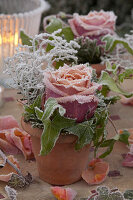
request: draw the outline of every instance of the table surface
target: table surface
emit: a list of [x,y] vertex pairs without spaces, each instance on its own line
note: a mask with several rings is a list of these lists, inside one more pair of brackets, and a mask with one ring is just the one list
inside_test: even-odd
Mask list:
[[[24,190],[19,190],[18,193],[18,200],[53,200],[55,199],[51,193],[50,189],[50,185],[42,181],[38,178],[38,174],[35,161],[25,161],[23,155],[18,155],[16,156],[20,164],[21,169],[24,174],[28,171],[31,173],[34,179],[33,183],[27,188]],[[118,190],[124,191],[127,189],[132,189],[133,185],[133,169],[131,168],[122,167],[122,162],[123,158],[122,158],[121,154],[128,152],[128,148],[124,144],[120,143],[116,143],[113,152],[106,158],[105,159],[108,163],[109,161],[110,169],[111,170],[119,170],[121,174],[121,176],[113,178],[112,177],[108,177],[102,185],[106,185],[112,188],[116,187],[120,189]],[[114,121],[115,125],[116,125],[117,129],[124,128],[132,128],[133,126],[133,107],[123,105],[119,102],[112,106],[111,106],[110,110],[110,114],[113,115],[119,115],[120,119]],[[18,121],[20,124],[20,121],[22,110],[18,104],[16,100],[18,97],[15,90],[6,89],[4,95],[6,97],[14,97],[16,101],[9,101],[5,102],[3,106],[0,109],[0,116],[9,115],[13,115]],[[87,197],[90,193],[91,190],[96,188],[96,186],[88,186],[88,185],[85,181],[81,180],[71,185],[65,187],[70,187],[75,190],[76,190],[78,194],[77,195],[76,200],[78,200],[82,197],[83,198]],[[133,81],[126,81],[123,87],[127,89],[128,90],[132,90]],[[107,127],[108,133],[109,131],[109,136],[113,135],[114,134],[114,130],[110,123],[109,123]],[[1,193],[5,194],[4,187],[6,184],[2,182],[0,182],[0,193]],[[91,159],[92,155],[92,153],[90,153],[89,159]]]

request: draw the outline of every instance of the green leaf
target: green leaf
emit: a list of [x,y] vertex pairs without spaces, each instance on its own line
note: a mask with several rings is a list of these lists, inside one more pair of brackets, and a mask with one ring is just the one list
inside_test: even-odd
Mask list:
[[55,31],[59,29],[62,29],[62,21],[61,20],[56,18],[52,18],[49,24],[47,25],[46,30],[48,33],[53,33]]
[[37,107],[35,107],[35,112],[38,119],[41,120],[43,116],[43,111],[41,110]]
[[128,130],[125,129],[125,131],[124,129],[122,134],[120,134],[119,142],[120,141],[128,145],[129,145],[128,138],[130,136],[130,132],[129,134]]
[[37,107],[40,108],[41,106],[42,99],[42,95],[38,95],[34,102],[33,103],[30,107],[33,108]]
[[78,136],[78,140],[76,144],[75,149],[78,150],[82,148],[87,144],[90,144],[92,141],[93,136],[94,132],[92,124],[92,121],[84,121],[86,122],[79,123],[74,126],[67,129],[65,130],[67,131],[77,136]]
[[54,120],[51,120],[47,118],[43,121],[44,127],[44,128],[41,138],[41,150],[40,154],[43,155],[47,155],[53,148],[60,134],[61,130],[70,126],[73,126],[75,124],[75,120],[69,119],[62,116],[61,116],[59,112],[57,112],[54,118],[52,119]]
[[64,115],[66,111],[61,105],[57,103],[57,100],[53,98],[49,98],[46,102],[44,106],[45,108],[44,113],[42,117],[42,121],[46,121],[45,120],[50,118],[56,109],[58,108],[59,110],[60,115],[63,116]]
[[129,97],[133,96],[133,94],[132,93],[128,93],[123,90],[118,86],[114,80],[107,72],[103,71],[102,70],[101,78],[100,76],[99,83],[103,85],[107,85],[111,91],[116,92],[116,93],[121,94],[127,97]]
[[[23,32],[25,31],[20,31],[20,36],[22,43],[22,45],[25,45],[32,46],[32,42],[34,40],[25,33]],[[36,40],[35,43],[36,47],[38,44],[38,43]]]
[[38,118],[36,114],[36,109],[40,110],[41,106],[41,102],[42,96],[40,95],[38,96],[37,97],[33,103],[34,104],[32,104],[28,106],[29,105],[24,106],[24,109],[25,111],[23,115],[24,116],[24,120],[27,122],[30,122],[31,123],[33,127],[43,128],[43,126],[42,122]]
[[70,27],[64,27],[62,30],[62,35],[63,33],[64,37],[67,41],[67,42],[71,42],[69,41],[74,40],[74,35]]
[[133,190],[126,190],[124,193],[124,198],[129,200],[133,200]]
[[99,146],[102,147],[107,147],[106,151],[102,154],[98,157],[100,158],[103,158],[110,154],[113,149],[114,145],[116,140],[112,139],[110,139],[105,141]]
[[106,36],[102,38],[104,39],[101,39],[105,42],[106,42],[105,50],[108,51],[109,51],[113,43],[113,37],[112,37],[109,35]]
[[127,41],[121,38],[120,39],[116,38],[118,39],[114,39],[114,37],[110,35],[111,36],[105,36],[103,39],[104,42],[105,40],[106,44],[106,49],[105,47],[106,51],[108,51],[112,52],[115,48],[117,45],[118,44],[122,44],[125,49],[127,49],[128,52],[133,55],[133,50],[130,45]]
[[119,74],[118,77],[119,81],[122,82],[125,80],[123,79],[131,79],[132,78],[133,80],[133,69],[131,68],[126,68],[124,72]]
[[121,97],[119,96],[108,96],[110,97],[105,97],[104,100],[105,103],[108,104],[113,104],[117,102],[117,101],[121,99]]

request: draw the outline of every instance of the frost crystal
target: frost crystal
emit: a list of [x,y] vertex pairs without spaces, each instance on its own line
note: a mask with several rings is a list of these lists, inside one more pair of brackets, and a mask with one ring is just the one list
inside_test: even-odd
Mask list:
[[17,200],[16,195],[17,197],[17,193],[16,190],[8,186],[6,186],[5,188],[5,192],[6,191],[8,196],[10,200]]
[[[23,96],[24,99],[27,99],[28,103],[32,102],[36,97],[39,94],[44,90],[43,75],[43,71],[47,65],[52,71],[52,67],[54,63],[54,62],[70,60],[76,63],[78,58],[75,56],[77,52],[78,51],[74,49],[76,49],[80,47],[75,41],[70,41],[69,44],[66,40],[59,36],[56,35],[62,31],[60,30],[53,32],[52,34],[44,33],[35,36],[31,42],[32,42],[32,46],[22,45],[21,44],[17,50],[17,52],[13,57],[5,59],[5,72],[11,77],[13,81],[10,85],[11,86],[19,90]],[[49,43],[49,45],[51,50],[47,52],[47,48],[46,48]]]

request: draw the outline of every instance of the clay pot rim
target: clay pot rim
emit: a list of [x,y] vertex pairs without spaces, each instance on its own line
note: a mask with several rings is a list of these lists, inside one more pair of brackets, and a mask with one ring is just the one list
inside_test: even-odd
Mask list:
[[[21,120],[21,125],[23,129],[24,130],[32,136],[34,137],[41,138],[41,137],[43,130],[44,129],[34,128],[33,128],[29,122],[27,123],[28,122],[24,122],[24,117],[22,117]],[[55,142],[60,143],[74,143],[76,142],[78,138],[77,136],[72,134],[62,135],[60,133],[60,135],[57,141]]]

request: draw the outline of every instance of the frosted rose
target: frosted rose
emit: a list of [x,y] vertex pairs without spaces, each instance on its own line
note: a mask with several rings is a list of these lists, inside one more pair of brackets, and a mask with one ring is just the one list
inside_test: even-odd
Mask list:
[[98,98],[94,95],[97,89],[100,89],[101,87],[100,85],[91,81],[92,69],[84,65],[79,65],[71,67],[64,65],[64,66],[55,71],[45,71],[44,74],[44,82],[46,86],[46,90],[45,99],[46,100],[51,97],[56,98],[59,104],[60,104],[66,109],[66,113],[65,116],[71,118],[77,119],[77,122],[81,122],[85,120],[86,117],[89,118],[93,115],[96,109],[98,102]]
[[90,11],[88,15],[84,16],[77,14],[77,13],[73,15],[73,19],[71,19],[68,21],[73,32],[76,37],[83,36],[87,37],[86,36],[91,38],[91,39],[106,35],[107,34],[114,34],[115,28],[116,18],[117,18],[114,13],[115,12],[109,11],[111,12],[106,12],[102,10],[98,12],[96,11]]

